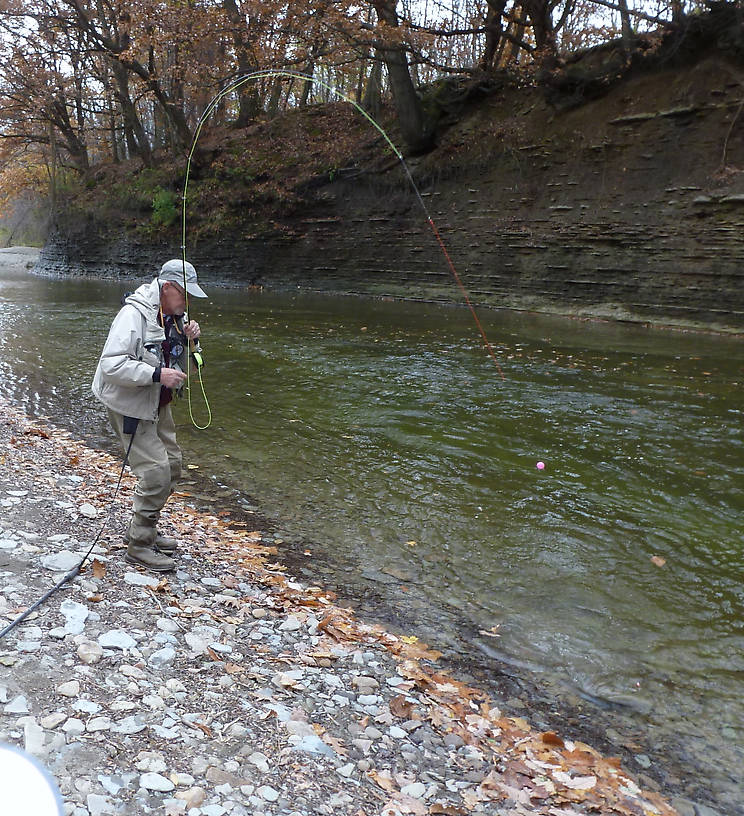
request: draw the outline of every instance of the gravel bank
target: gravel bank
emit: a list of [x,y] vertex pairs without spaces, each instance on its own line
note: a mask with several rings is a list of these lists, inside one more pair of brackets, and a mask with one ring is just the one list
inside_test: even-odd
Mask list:
[[67,814],[187,814],[191,816],[262,816],[440,814],[571,814],[589,812],[629,814],[675,813],[656,793],[643,793],[613,758],[604,759],[589,746],[533,730],[524,719],[503,716],[494,700],[437,669],[437,654],[413,638],[399,638],[359,621],[320,587],[303,586],[286,575],[261,532],[197,510],[186,493],[174,495],[164,512],[162,530],[182,541],[177,572],[163,578],[135,570],[124,562],[122,535],[134,481],[126,474],[118,501],[110,504],[121,463],[104,453],[87,448],[65,432],[27,417],[2,404],[0,430],[0,624],[11,621],[81,558],[104,524],[105,529],[84,571],[0,641],[0,741],[18,745],[39,758],[58,780]]

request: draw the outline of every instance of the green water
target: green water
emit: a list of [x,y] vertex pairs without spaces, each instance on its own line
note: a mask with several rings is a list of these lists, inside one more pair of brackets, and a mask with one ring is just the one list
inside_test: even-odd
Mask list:
[[[482,347],[468,312],[458,308],[302,295],[252,293],[211,287],[209,303],[198,303],[207,365],[204,378],[215,419],[209,431],[193,430],[181,405],[179,438],[191,464],[275,521],[284,535],[335,564],[327,575],[308,557],[304,577],[327,585],[369,588],[435,646],[505,664],[602,714],[618,733],[643,733],[652,766],[673,762],[669,784],[728,813],[739,812],[744,751],[744,576],[741,514],[744,507],[744,472],[742,339],[507,313],[481,314],[507,379],[503,381]],[[3,393],[32,412],[65,417],[92,440],[109,439],[101,411],[89,395],[89,381],[120,295],[137,284],[46,279],[0,271],[0,369]],[[197,418],[205,416],[195,395]]]

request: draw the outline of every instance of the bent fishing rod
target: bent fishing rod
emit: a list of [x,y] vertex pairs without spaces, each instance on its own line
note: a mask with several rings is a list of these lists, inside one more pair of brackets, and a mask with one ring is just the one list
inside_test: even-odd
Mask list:
[[[349,104],[380,134],[399,162],[421,208],[437,244],[444,256],[448,268],[472,316],[480,334],[483,344],[496,367],[502,380],[506,380],[504,374],[466,288],[451,258],[450,254],[407,164],[402,153],[383,128],[358,102],[341,92],[332,85],[309,74],[285,69],[260,69],[238,77],[217,93],[207,105],[197,123],[187,158],[182,197],[181,220],[181,247],[184,283],[186,290],[186,250],[187,196],[192,162],[202,130],[214,110],[226,96],[238,90],[247,83],[268,78],[296,79],[311,82],[327,90],[340,100]],[[191,416],[190,388],[186,388],[189,398],[189,411]],[[209,421],[206,428],[211,421],[211,412],[209,412]],[[188,313],[188,292],[186,301]]]

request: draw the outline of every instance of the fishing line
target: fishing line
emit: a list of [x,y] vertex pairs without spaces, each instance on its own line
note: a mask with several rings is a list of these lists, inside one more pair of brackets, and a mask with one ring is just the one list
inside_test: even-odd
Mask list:
[[109,505],[107,517],[89,548],[81,560],[50,589],[40,598],[17,617],[0,632],[0,640],[25,620],[48,599],[65,584],[76,577],[90,556],[94,548],[111,520],[111,516],[134,439],[134,433],[132,433],[129,445],[126,452],[119,475],[117,484]]
[[[188,187],[192,162],[198,140],[206,121],[225,96],[235,91],[248,82],[264,78],[277,78],[282,77],[309,81],[326,89],[343,101],[347,102],[371,124],[381,135],[399,161],[421,207],[435,239],[445,258],[449,270],[462,294],[481,336],[483,344],[496,367],[502,380],[506,379],[488,337],[453,261],[407,165],[402,154],[379,123],[355,100],[347,96],[325,81],[303,73],[281,69],[261,69],[236,78],[217,94],[211,100],[198,120],[187,159],[182,198],[181,231],[181,247],[185,290],[186,276],[185,266],[186,260],[186,212]],[[189,387],[189,412],[193,422],[191,411],[190,392]],[[211,422],[211,411],[208,420]]]

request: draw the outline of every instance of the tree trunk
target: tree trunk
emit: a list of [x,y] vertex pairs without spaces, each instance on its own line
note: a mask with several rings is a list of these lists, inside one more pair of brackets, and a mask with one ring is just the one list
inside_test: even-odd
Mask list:
[[129,77],[125,68],[114,59],[111,66],[115,82],[114,92],[122,114],[123,119],[125,136],[130,154],[140,156],[144,164],[149,167],[154,163],[150,143],[129,92]]
[[[299,107],[302,108],[306,107],[308,103],[310,93],[314,84],[311,78],[303,81],[302,93],[299,102]],[[313,77],[315,69],[315,64],[313,59],[307,65],[303,73],[310,77]]]
[[502,19],[506,4],[506,0],[487,0],[488,8],[485,24],[486,34],[484,52],[481,61],[481,70],[486,71],[491,71],[494,67],[494,60],[499,48],[503,34]]
[[[433,133],[426,123],[423,108],[412,81],[405,49],[401,46],[385,46],[381,44],[377,46],[386,64],[395,108],[402,135],[407,147],[414,153],[428,152],[433,145]],[[391,27],[398,27],[398,18],[395,8],[395,0],[371,0],[379,19]]]
[[[256,69],[255,61],[251,59],[249,46],[244,35],[246,28],[245,16],[239,10],[236,0],[223,0],[223,8],[232,28],[232,38],[238,64],[237,67],[239,76],[246,76]],[[258,115],[262,108],[260,96],[256,84],[252,82],[247,82],[238,89],[238,117],[236,123],[238,127],[244,127]]]
[[635,34],[632,25],[627,0],[618,0],[618,5],[620,10],[622,38],[623,47],[626,52],[630,51]]
[[361,102],[361,107],[375,119],[379,118],[382,107],[382,59],[376,51],[375,57],[372,61],[372,65]]

